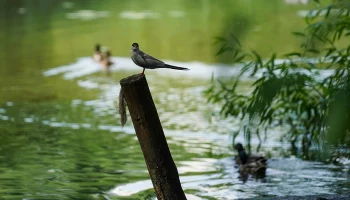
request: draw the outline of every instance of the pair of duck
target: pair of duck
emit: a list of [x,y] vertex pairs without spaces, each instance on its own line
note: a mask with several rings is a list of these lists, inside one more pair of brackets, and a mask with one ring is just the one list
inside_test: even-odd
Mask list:
[[245,151],[242,144],[237,142],[234,146],[235,150],[238,152],[238,156],[236,156],[235,160],[237,165],[239,166],[239,171],[240,175],[244,178],[246,177],[247,178],[249,174],[257,178],[264,178],[266,173],[267,161],[265,157],[257,155],[248,155]]
[[101,47],[98,43],[95,47],[95,51],[93,55],[93,60],[94,60],[102,65],[105,69],[109,69],[109,67],[114,63],[110,60],[111,52],[108,50],[107,50],[103,52],[101,51]]

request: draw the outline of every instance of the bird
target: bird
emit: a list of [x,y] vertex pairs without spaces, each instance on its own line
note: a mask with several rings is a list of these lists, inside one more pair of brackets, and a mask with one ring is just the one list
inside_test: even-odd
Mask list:
[[95,51],[92,57],[93,57],[93,60],[97,61],[95,62],[100,62],[102,59],[101,50],[101,46],[98,44],[96,44],[95,47]]
[[167,64],[162,61],[155,58],[147,54],[140,50],[139,45],[138,43],[133,43],[131,49],[131,58],[135,64],[143,68],[143,70],[141,74],[139,75],[143,75],[145,70],[145,69],[149,69],[166,68],[178,70],[188,70],[190,69],[171,65],[169,65]]
[[113,63],[110,59],[111,53],[108,49],[106,52],[101,54],[102,58],[100,62],[100,63],[105,69],[109,69],[109,68]]
[[237,142],[234,146],[238,153],[238,155],[235,160],[236,160],[236,164],[239,165],[239,172],[242,176],[243,177],[247,177],[249,173],[250,174],[257,178],[261,178],[265,177],[267,165],[267,160],[265,157],[257,155],[248,155],[245,151],[242,144]]

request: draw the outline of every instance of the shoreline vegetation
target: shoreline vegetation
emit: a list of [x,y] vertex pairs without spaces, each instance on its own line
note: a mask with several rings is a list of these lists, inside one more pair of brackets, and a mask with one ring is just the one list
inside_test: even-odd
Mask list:
[[[212,103],[221,103],[222,107],[220,113],[225,117],[232,116],[240,118],[243,124],[239,130],[233,134],[233,140],[239,134],[244,134],[249,153],[252,149],[250,144],[252,137],[257,137],[261,144],[263,135],[267,136],[268,132],[278,127],[284,127],[284,134],[281,140],[290,142],[291,152],[303,159],[310,160],[335,161],[344,156],[350,158],[350,127],[348,123],[350,116],[350,70],[350,45],[340,43],[349,37],[350,25],[350,5],[337,1],[327,6],[321,6],[319,1],[315,0],[318,6],[305,17],[306,27],[303,31],[292,33],[303,40],[300,50],[285,54],[284,57],[289,60],[281,63],[276,63],[277,55],[273,53],[268,61],[264,62],[261,55],[255,51],[246,51],[234,34],[230,35],[230,39],[218,37],[216,41],[222,45],[217,55],[227,53],[231,55],[233,62],[242,63],[247,57],[254,61],[244,63],[239,75],[226,82],[219,80],[213,82],[212,86],[207,89],[208,101]],[[255,77],[259,72],[263,74],[252,83],[252,93],[248,94],[239,92],[239,85],[243,83],[246,76]],[[317,68],[334,69],[333,73],[320,79]],[[310,62],[308,59],[310,55],[318,56],[319,63]],[[228,42],[233,39],[233,44]],[[259,143],[257,150],[261,147]],[[299,59],[300,63],[294,60]]]

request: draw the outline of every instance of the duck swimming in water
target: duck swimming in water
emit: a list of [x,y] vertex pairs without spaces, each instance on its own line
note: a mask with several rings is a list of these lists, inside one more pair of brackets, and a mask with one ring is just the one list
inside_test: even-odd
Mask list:
[[102,54],[102,58],[100,62],[100,63],[105,69],[109,69],[109,68],[113,63],[110,58],[111,54],[111,53],[108,49],[106,52]]
[[98,44],[96,44],[95,47],[95,51],[92,57],[94,61],[95,60],[96,62],[100,62],[102,59],[101,50],[101,46]]
[[238,155],[235,160],[236,160],[236,163],[239,167],[239,173],[240,173],[242,177],[246,177],[250,174],[254,177],[258,178],[262,178],[265,177],[267,164],[267,160],[265,157],[257,155],[248,155],[245,151],[242,144],[237,142],[234,146],[238,153]]

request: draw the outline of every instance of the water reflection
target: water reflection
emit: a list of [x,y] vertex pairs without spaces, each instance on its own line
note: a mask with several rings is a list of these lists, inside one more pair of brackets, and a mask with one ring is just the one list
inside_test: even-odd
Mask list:
[[69,19],[74,19],[87,20],[91,20],[101,18],[105,18],[109,16],[111,14],[107,11],[102,11],[84,10],[80,10],[72,13],[67,13],[66,16]]
[[[95,67],[91,58],[81,58],[77,63],[84,61],[85,65],[74,64],[51,69],[43,73],[51,79],[55,75],[68,81],[75,79],[77,84],[84,89],[100,91],[98,97],[92,100],[74,99],[67,103],[41,104],[25,104],[8,102],[6,106],[1,108],[1,116],[14,120],[11,122],[1,121],[6,136],[0,152],[2,156],[10,152],[18,152],[12,158],[22,158],[21,162],[15,161],[0,168],[5,174],[1,181],[5,188],[13,187],[14,180],[5,177],[13,177],[15,173],[33,176],[48,187],[44,187],[51,199],[55,197],[55,192],[60,191],[59,199],[74,196],[85,197],[95,195],[99,197],[117,199],[121,196],[144,198],[153,190],[130,120],[124,128],[118,125],[119,117],[116,112],[115,103],[120,87],[117,80],[94,73],[102,68]],[[239,124],[236,119],[221,120],[214,116],[210,123],[205,116],[217,108],[208,108],[202,94],[208,79],[198,79],[193,75],[182,76],[180,84],[176,75],[164,74],[150,70],[147,75],[170,148],[177,165],[185,191],[198,199],[221,198],[232,199],[254,197],[261,195],[267,196],[296,195],[313,194],[335,193],[341,190],[347,184],[349,179],[344,177],[341,166],[326,165],[319,163],[302,161],[297,159],[273,159],[269,161],[266,178],[261,182],[252,179],[243,184],[240,179],[229,149],[231,142],[227,133],[234,131]],[[263,144],[266,151],[289,148],[278,140],[280,132],[270,132],[270,139]],[[113,69],[113,73],[131,74],[134,70],[140,71],[138,67],[133,68],[127,59],[117,58],[120,65]],[[26,196],[33,191],[41,191],[42,188],[24,189],[20,196]],[[17,129],[11,129],[13,123],[18,124]],[[201,73],[201,70],[194,69],[192,73]],[[32,180],[21,180],[35,185]],[[252,140],[253,145],[258,144],[259,140]],[[238,140],[243,140],[243,136],[238,136]],[[28,141],[36,141],[27,146]],[[0,159],[7,160],[9,155]],[[41,113],[35,109],[41,107]],[[29,166],[33,171],[26,171]],[[14,172],[7,171],[13,167]],[[64,184],[56,187],[56,183]],[[37,194],[39,198],[45,194]],[[172,102],[170,107],[168,102]]]
[[[261,182],[250,181],[245,184],[239,181],[237,170],[232,168],[233,162],[233,158],[226,158],[217,160],[211,159],[211,161],[201,163],[202,168],[207,168],[208,173],[213,167],[223,171],[223,173],[216,173],[205,175],[181,176],[181,182],[185,190],[199,190],[195,194],[200,197],[206,198],[227,199],[250,198],[262,195],[273,195],[282,196],[291,195],[298,196],[322,194],[328,193],[329,194],[337,193],[340,191],[334,190],[333,185],[342,182],[347,181],[347,178],[337,177],[337,172],[342,168],[332,165],[325,165],[320,163],[308,162],[293,158],[289,159],[273,159],[269,161],[269,166],[266,179]],[[152,184],[150,180],[147,180],[118,186],[109,192],[118,196],[130,195],[138,193],[152,188]],[[199,163],[193,162],[193,168],[196,169]]]

